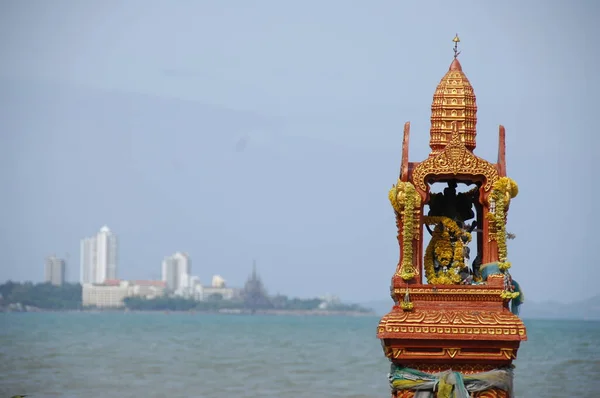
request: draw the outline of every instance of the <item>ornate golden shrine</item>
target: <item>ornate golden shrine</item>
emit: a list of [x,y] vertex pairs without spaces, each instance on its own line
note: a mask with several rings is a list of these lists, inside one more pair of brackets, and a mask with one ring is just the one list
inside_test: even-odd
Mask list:
[[[526,339],[526,328],[516,313],[523,300],[519,285],[510,277],[507,253],[507,239],[513,236],[505,231],[510,201],[519,193],[516,183],[506,176],[504,127],[500,125],[498,158],[496,163],[491,163],[473,154],[476,144],[476,97],[458,59],[457,45],[460,40],[455,36],[455,55],[448,71],[439,84],[433,98],[430,135],[431,154],[423,162],[408,162],[410,123],[405,123],[400,177],[388,194],[397,222],[400,259],[392,279],[391,294],[394,304],[392,311],[380,320],[377,335],[392,366],[390,377],[393,397],[413,397],[417,390],[430,391],[430,397],[484,397],[509,397],[512,393],[512,362],[516,357],[520,342]],[[436,183],[447,184],[443,192],[433,193],[430,187]],[[470,242],[476,246],[476,257],[470,265]],[[425,228],[432,237],[424,251]]]

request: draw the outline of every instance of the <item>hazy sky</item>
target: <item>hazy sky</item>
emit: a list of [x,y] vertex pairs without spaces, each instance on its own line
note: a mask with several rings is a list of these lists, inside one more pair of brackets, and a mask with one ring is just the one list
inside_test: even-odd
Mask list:
[[477,94],[478,112],[477,155],[496,161],[499,123],[507,127],[507,173],[520,184],[520,194],[511,205],[508,229],[518,237],[508,245],[513,277],[522,284],[528,299],[573,301],[599,294],[600,268],[593,229],[599,216],[592,212],[592,193],[597,190],[598,121],[600,54],[600,7],[596,1],[422,1],[224,1],[4,1],[0,5],[0,181],[4,187],[0,209],[1,280],[42,280],[44,256],[69,254],[69,280],[79,279],[79,241],[107,224],[120,238],[119,276],[128,279],[159,278],[162,258],[178,250],[190,252],[193,270],[206,284],[218,272],[232,285],[242,285],[255,259],[269,291],[304,296],[332,293],[353,301],[386,298],[398,257],[395,221],[386,194],[398,175],[403,122],[412,121],[410,160],[423,160],[428,154],[430,108],[433,92],[452,60],[452,39],[457,31],[462,39],[460,61]]

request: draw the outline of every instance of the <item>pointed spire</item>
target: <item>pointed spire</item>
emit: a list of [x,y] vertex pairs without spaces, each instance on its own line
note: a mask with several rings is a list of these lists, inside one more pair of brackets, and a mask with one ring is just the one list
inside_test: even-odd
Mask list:
[[448,71],[437,86],[434,94],[432,106],[430,136],[430,146],[432,150],[429,156],[434,156],[442,151],[448,144],[452,134],[452,122],[458,122],[461,138],[468,150],[473,151],[476,146],[476,134],[477,110],[475,93],[468,79],[464,73],[461,64],[457,58],[460,53],[458,46],[460,39],[457,34],[453,39],[454,47],[454,57]]
[[256,280],[257,278],[256,261],[254,258],[253,262],[252,279],[252,280]]
[[456,34],[453,40],[454,44],[454,48],[453,49],[454,53],[454,57],[453,61],[450,66],[449,70],[452,71],[462,71],[462,67],[460,63],[457,58],[460,53],[460,51],[458,51],[458,44],[460,41],[460,37],[459,39],[458,34]]
[[454,58],[456,59],[460,53],[460,51],[458,51],[458,43],[460,42],[460,38],[459,38],[458,34],[456,34],[453,40],[454,44]]

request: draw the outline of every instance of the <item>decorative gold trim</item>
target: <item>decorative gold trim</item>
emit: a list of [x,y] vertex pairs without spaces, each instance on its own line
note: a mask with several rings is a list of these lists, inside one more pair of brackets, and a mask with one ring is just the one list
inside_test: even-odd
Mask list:
[[439,325],[440,324],[447,324],[456,327],[463,325],[479,325],[483,326],[508,325],[523,325],[522,320],[515,315],[509,312],[500,312],[485,310],[456,310],[452,311],[444,310],[425,309],[413,312],[404,312],[396,311],[388,314],[382,318],[381,322],[389,321],[404,322],[408,323],[412,322]]
[[459,353],[461,351],[460,348],[448,348],[445,350],[448,355],[452,358],[454,358],[458,352]]
[[[443,295],[456,295],[463,296],[461,295],[478,296],[491,296],[500,294],[502,292],[502,288],[485,289],[467,288],[448,289],[442,288],[437,288],[433,286],[430,288],[409,288],[409,294],[422,295],[434,295],[441,300]],[[394,293],[403,293],[405,292],[404,288],[394,288]]]
[[[522,341],[527,339],[525,327],[499,328],[474,327],[468,328],[458,328],[458,330],[466,330],[466,332],[455,333],[457,328],[425,326],[420,327],[415,324],[406,326],[386,326],[378,328],[378,338],[401,338],[398,336],[389,336],[390,333],[399,333],[404,335],[400,337],[409,337],[413,340],[417,334],[424,339],[439,338],[447,336],[451,338],[465,335],[469,335],[469,339],[478,340],[494,339],[497,340]],[[409,332],[410,328],[414,330],[414,333]]]
[[426,179],[430,176],[438,175],[453,175],[462,174],[476,176],[483,176],[485,180],[483,187],[485,192],[489,191],[494,183],[498,180],[499,176],[496,166],[483,159],[478,157],[466,148],[464,143],[461,140],[457,125],[454,124],[451,140],[442,152],[419,163],[412,172],[412,179],[416,187],[423,192],[427,192],[427,183]]
[[497,294],[498,291],[502,291],[502,288],[485,288],[485,285],[463,287],[459,285],[455,287],[440,287],[432,285],[424,285],[428,287],[409,287],[409,294],[436,294],[436,295],[455,294],[488,295]]
[[[499,303],[505,301],[501,296],[503,291],[500,287],[499,289],[495,289],[484,292],[458,292],[450,294],[443,294],[430,291],[424,292],[415,292],[410,290],[409,294],[413,297],[412,301],[441,302],[466,302],[473,301],[480,302]],[[405,293],[405,289],[401,288],[392,288],[392,297],[396,297],[396,301],[401,300]]]
[[408,338],[412,339],[419,338],[425,339],[438,338],[449,338],[456,337],[462,339],[468,337],[474,339],[488,339],[518,341],[527,339],[525,326],[520,318],[509,312],[498,312],[486,310],[456,310],[455,311],[424,309],[411,312],[394,311],[386,315],[380,320],[377,331],[379,338]]
[[429,358],[433,357],[451,359],[475,359],[484,358],[504,360],[512,360],[517,358],[513,348],[502,348],[497,351],[471,352],[464,352],[460,347],[453,347],[451,348],[441,348],[437,351],[426,351],[408,350],[404,348],[393,348],[384,351],[387,357],[391,359],[404,360],[411,360],[408,358],[422,358],[426,357]]
[[382,333],[388,332],[395,333],[440,334],[448,334],[487,335],[510,335],[514,336],[516,335],[523,336],[527,335],[525,329],[515,325],[511,328],[466,327],[456,328],[446,327],[424,326],[417,324],[404,324],[407,326],[380,326],[377,332]]

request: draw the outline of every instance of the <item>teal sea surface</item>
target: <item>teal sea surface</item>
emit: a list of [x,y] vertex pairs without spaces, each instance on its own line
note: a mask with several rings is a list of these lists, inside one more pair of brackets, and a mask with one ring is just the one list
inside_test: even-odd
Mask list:
[[[177,313],[4,313],[0,315],[0,398],[27,393],[31,398],[56,397],[74,398],[195,397],[209,398],[224,397],[326,397],[353,398],[390,396],[387,380],[389,364],[376,337],[377,317],[353,317],[216,315]],[[526,320],[529,340],[522,343],[515,365],[515,397],[600,397],[600,321],[574,321]]]

